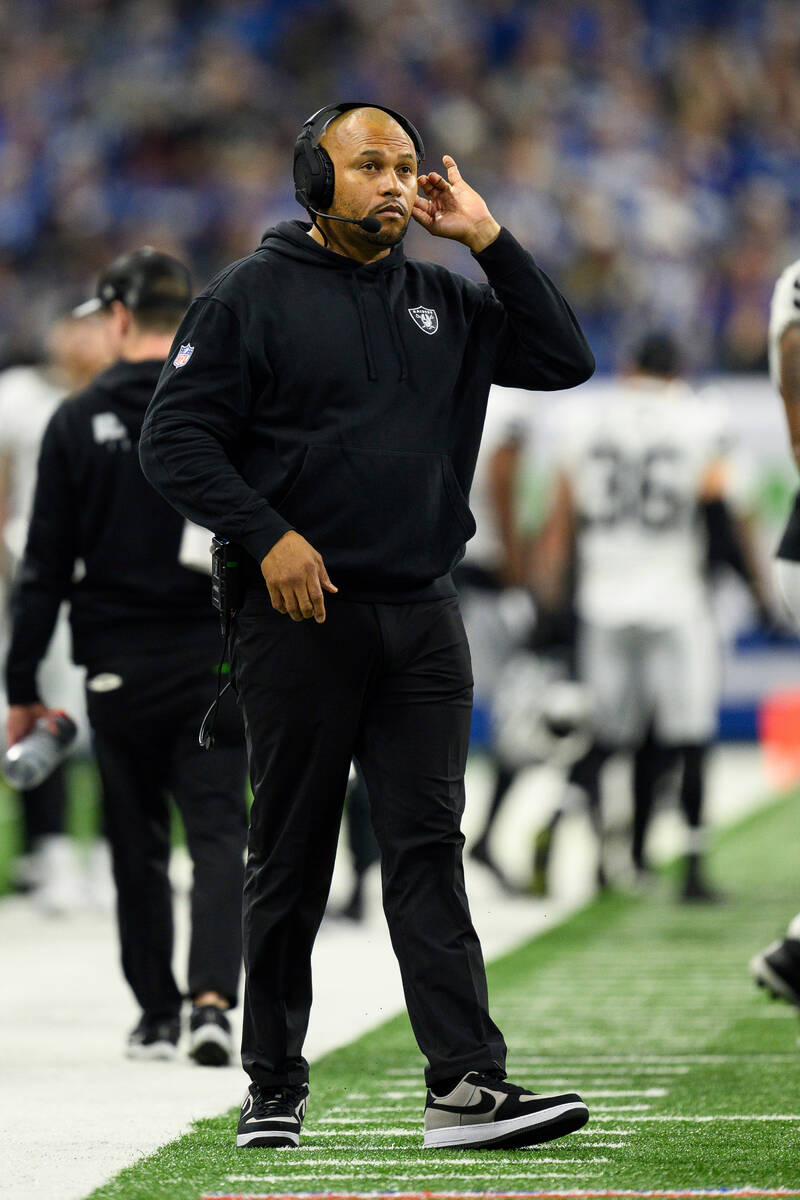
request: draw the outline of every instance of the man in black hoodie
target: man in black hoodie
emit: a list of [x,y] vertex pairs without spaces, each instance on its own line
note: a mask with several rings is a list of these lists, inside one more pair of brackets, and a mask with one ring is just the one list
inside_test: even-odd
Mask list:
[[197,731],[215,689],[222,640],[210,603],[209,577],[185,565],[186,522],[154,492],[142,475],[136,451],[141,425],[176,326],[190,299],[189,274],[179,261],[148,248],[118,258],[100,276],[97,295],[75,313],[102,312],[114,364],[56,409],[44,433],[28,540],[12,601],[12,638],[6,667],[9,745],[26,736],[45,710],[35,679],[62,601],[69,599],[74,661],[87,667],[87,706],[102,783],[105,821],[112,852],[123,970],[143,1013],[127,1044],[130,1057],[171,1058],[179,1041],[182,997],[172,974],[173,924],[169,878],[170,830],[169,792],[181,809],[194,869],[188,984],[193,1003],[188,1050],[200,1064],[221,1065],[231,1058],[231,1032],[225,1010],[235,1004],[241,963],[240,904],[246,829],[246,756],[242,726],[234,704],[223,711],[217,726],[219,752],[211,761],[198,746]]
[[[253,1081],[242,1108],[238,1146],[297,1146],[306,1103],[308,1067],[302,1053],[311,1000],[310,956],[329,888],[350,761],[355,756],[367,782],[382,862],[384,904],[414,1032],[427,1061],[426,1146],[526,1145],[572,1132],[589,1117],[575,1093],[542,1098],[505,1082],[505,1043],[489,1014],[484,966],[463,888],[461,821],[472,695],[469,655],[451,573],[475,527],[467,502],[491,382],[539,390],[575,386],[592,375],[593,357],[565,300],[445,156],[446,175],[416,175],[422,138],[402,115],[361,103],[331,106],[308,119],[295,148],[295,189],[315,223],[287,222],[267,231],[259,249],[214,279],[184,317],[145,422],[140,451],[146,475],[183,514],[245,547],[245,594],[233,630],[235,682],[245,716],[254,794],[244,898],[246,984],[242,1062]],[[439,266],[405,259],[401,243],[411,215],[431,234],[460,240],[472,251],[490,283],[477,285]]]

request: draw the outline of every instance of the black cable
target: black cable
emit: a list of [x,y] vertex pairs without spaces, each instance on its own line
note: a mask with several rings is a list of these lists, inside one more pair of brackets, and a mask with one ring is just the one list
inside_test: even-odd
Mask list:
[[217,671],[217,689],[215,699],[205,715],[201,724],[198,737],[199,744],[202,749],[207,751],[212,749],[214,744],[214,730],[218,708],[221,698],[231,686],[230,678],[223,689],[221,684],[224,666],[226,661],[230,637],[232,620],[232,613],[226,614],[222,652]]

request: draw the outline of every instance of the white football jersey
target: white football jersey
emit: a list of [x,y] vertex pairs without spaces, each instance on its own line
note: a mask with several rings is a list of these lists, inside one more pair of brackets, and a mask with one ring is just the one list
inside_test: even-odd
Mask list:
[[529,393],[493,386],[490,391],[483,432],[469,499],[470,507],[476,522],[476,534],[467,544],[465,562],[492,572],[502,567],[504,550],[490,489],[489,467],[493,455],[502,446],[511,443],[523,446],[528,438],[528,426],[532,406]]
[[694,617],[706,603],[704,571],[706,536],[698,521],[697,501],[705,472],[724,452],[724,415],[719,406],[698,399],[685,384],[639,379],[621,383],[605,403],[588,405],[571,418],[562,467],[570,478],[576,517],[577,583],[576,604],[581,618],[594,624],[617,627],[628,625],[662,628]]
[[768,339],[768,347],[770,375],[774,386],[779,389],[780,383],[780,339],[785,330],[792,324],[800,323],[800,258],[784,269],[777,281],[771,299]]
[[20,560],[24,551],[35,488],[39,450],[45,428],[55,408],[66,393],[66,389],[56,384],[48,375],[46,369],[33,366],[11,367],[0,374],[0,454],[7,455],[11,461],[11,490],[8,519],[4,531],[4,541],[15,559]]

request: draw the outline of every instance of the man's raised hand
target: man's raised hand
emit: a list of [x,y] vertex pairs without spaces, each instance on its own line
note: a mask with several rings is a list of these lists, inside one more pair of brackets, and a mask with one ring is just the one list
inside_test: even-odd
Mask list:
[[416,221],[433,235],[461,241],[474,252],[479,252],[489,246],[499,234],[500,226],[493,218],[483,198],[463,180],[454,159],[446,154],[442,160],[447,172],[447,179],[435,172],[421,175],[418,179],[419,193],[415,201],[412,214]]
[[261,563],[261,571],[267,586],[273,608],[278,612],[288,614],[294,622],[313,618],[318,624],[325,621],[324,591],[335,594],[338,590],[330,580],[321,555],[296,531],[288,531],[273,546]]

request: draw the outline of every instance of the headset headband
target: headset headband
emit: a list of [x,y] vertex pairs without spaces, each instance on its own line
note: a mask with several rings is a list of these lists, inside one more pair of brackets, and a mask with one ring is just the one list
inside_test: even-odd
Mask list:
[[384,112],[395,120],[407,133],[412,140],[418,164],[424,159],[425,149],[421,135],[414,125],[403,115],[383,105],[368,101],[354,101],[325,106],[321,108],[304,122],[300,137],[308,136],[315,147],[329,124],[337,117],[351,110],[361,108],[373,108]]

